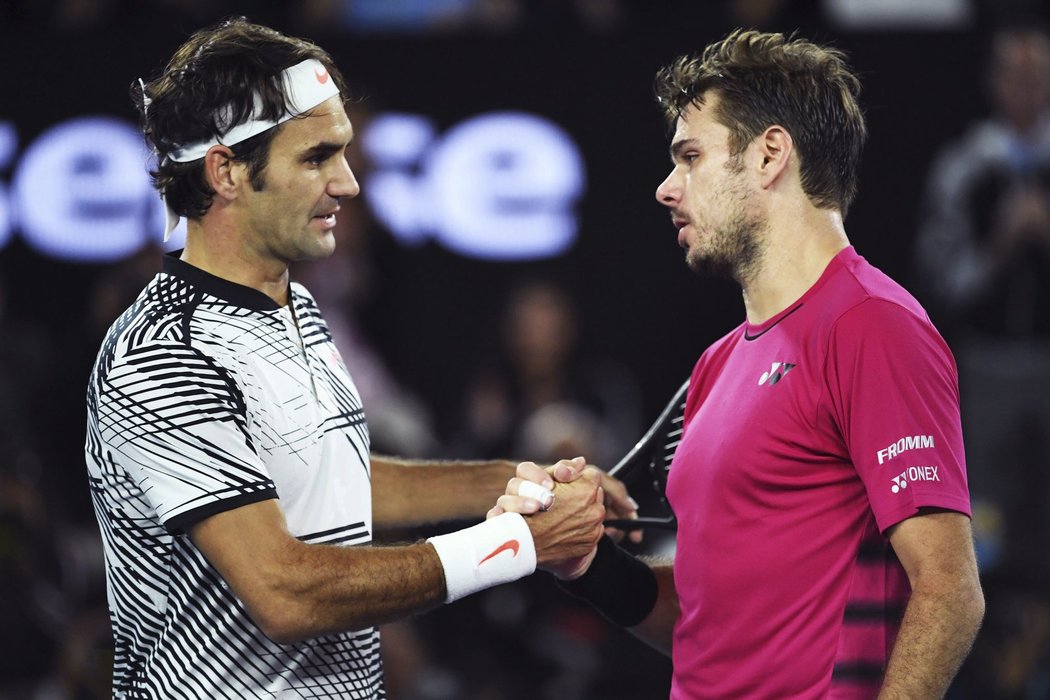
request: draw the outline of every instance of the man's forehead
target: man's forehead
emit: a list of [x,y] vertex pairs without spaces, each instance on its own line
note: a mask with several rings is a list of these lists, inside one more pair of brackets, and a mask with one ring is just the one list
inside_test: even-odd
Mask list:
[[304,120],[311,120],[326,119],[338,124],[345,124],[348,128],[351,124],[341,97],[337,95],[323,102],[307,112],[304,116]]
[[340,98],[336,97],[322,103],[299,117],[290,120],[284,124],[286,137],[293,140],[311,139],[330,141],[334,139],[340,139],[351,140],[353,133],[353,127]]
[[709,98],[702,104],[691,103],[681,112],[676,122],[676,128],[672,143],[686,140],[707,134],[713,135],[712,131],[717,131],[719,126],[725,128],[714,116],[715,101]]

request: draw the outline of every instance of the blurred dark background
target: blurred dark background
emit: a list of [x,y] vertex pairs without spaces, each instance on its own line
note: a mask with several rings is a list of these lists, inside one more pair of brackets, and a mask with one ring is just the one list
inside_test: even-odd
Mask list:
[[[650,93],[657,68],[743,25],[792,32],[844,49],[862,78],[870,132],[858,198],[845,223],[852,242],[867,259],[914,291],[953,344],[971,338],[963,322],[929,288],[917,252],[935,157],[995,111],[988,97],[988,55],[996,27],[1046,23],[1045,4],[1019,1],[682,0],[313,0],[302,2],[227,0],[5,0],[0,9],[0,436],[0,698],[108,698],[109,648],[101,549],[88,494],[82,454],[85,380],[104,331],[160,265],[159,208],[145,183],[145,152],[128,176],[127,144],[110,146],[105,129],[134,129],[127,88],[135,77],[153,75],[189,33],[226,16],[241,14],[291,34],[307,36],[331,52],[360,99],[350,111],[358,135],[351,157],[365,193],[341,213],[337,257],[296,271],[322,304],[365,401],[377,449],[414,456],[551,458],[580,452],[608,465],[637,439],[707,345],[743,320],[738,288],[729,283],[699,279],[686,270],[671,224],[652,194],[668,170],[667,131]],[[666,698],[670,663],[536,579],[475,597],[383,632],[393,698]],[[1038,371],[1021,379],[1044,397],[1023,424],[1028,463],[1000,473],[1030,495],[1018,502],[990,499],[977,524],[990,614],[977,649],[952,692],[956,698],[1050,698],[1050,616],[1045,509],[1048,475],[1045,409],[1050,387]],[[459,171],[434,165],[464,125],[486,114],[525,114],[567,137],[583,169],[578,182],[545,163],[542,149],[508,133],[460,151]],[[564,246],[552,253],[504,260],[469,252],[436,231],[456,218],[469,215],[507,251],[529,222],[555,219],[570,230]],[[394,232],[397,214],[420,219],[414,244]],[[105,119],[103,131],[62,137],[84,117]],[[398,160],[399,145],[422,133],[427,143]],[[418,186],[394,197],[389,173]],[[666,541],[651,537],[643,551],[667,549]]]

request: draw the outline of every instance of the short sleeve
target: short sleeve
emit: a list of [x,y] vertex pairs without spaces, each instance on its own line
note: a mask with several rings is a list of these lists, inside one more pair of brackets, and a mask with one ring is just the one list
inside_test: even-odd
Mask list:
[[971,515],[966,477],[960,414],[957,369],[949,349],[928,318],[889,300],[869,298],[841,315],[830,336],[827,377],[836,420],[851,459],[864,484],[880,531],[885,532],[889,527],[917,513],[922,507],[938,507]]
[[244,399],[231,374],[209,357],[189,346],[177,343],[150,343],[128,351],[111,366],[100,386],[97,411],[100,436],[113,452],[109,458],[124,468],[140,489],[167,530],[174,533],[203,518],[241,505],[277,497],[275,486],[253,446],[247,424]]

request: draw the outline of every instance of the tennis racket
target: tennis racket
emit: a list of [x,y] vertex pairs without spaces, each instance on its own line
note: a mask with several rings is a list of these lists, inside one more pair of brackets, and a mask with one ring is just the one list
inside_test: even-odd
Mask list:
[[682,435],[688,379],[679,388],[653,424],[636,444],[608,473],[623,482],[639,503],[640,516],[636,519],[614,519],[605,521],[606,526],[624,530],[649,529],[676,530],[677,522],[666,498],[666,486],[671,463]]

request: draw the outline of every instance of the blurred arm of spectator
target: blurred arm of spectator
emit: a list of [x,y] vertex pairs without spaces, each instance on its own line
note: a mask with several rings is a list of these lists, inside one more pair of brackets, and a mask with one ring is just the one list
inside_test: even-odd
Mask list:
[[929,291],[945,310],[959,314],[993,287],[1018,259],[1035,252],[1043,255],[1050,250],[1050,98],[1050,38],[1037,29],[1011,28],[998,33],[993,42],[987,83],[995,115],[975,126],[960,142],[949,145],[939,156],[929,179],[923,223],[918,240],[917,263]]
[[989,246],[990,260],[993,266],[1000,267],[1028,249],[1031,244],[1045,250],[1050,250],[1050,193],[1038,183],[1023,183],[1003,197],[996,219],[997,226],[992,232],[991,242]]

